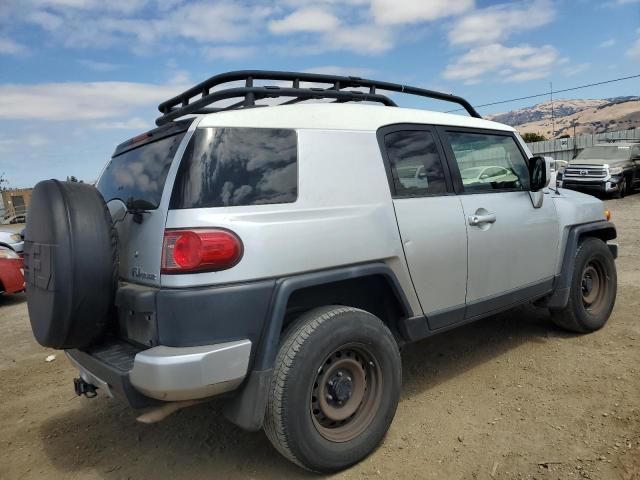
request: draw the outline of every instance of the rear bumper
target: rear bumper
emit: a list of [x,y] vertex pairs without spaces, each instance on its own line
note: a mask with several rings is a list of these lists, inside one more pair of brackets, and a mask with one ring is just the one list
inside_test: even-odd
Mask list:
[[141,408],[162,401],[177,401],[204,398],[235,390],[242,384],[252,366],[256,348],[261,339],[275,282],[270,280],[249,283],[208,287],[176,289],[160,288],[121,282],[116,295],[117,314],[114,318],[113,330],[117,335],[87,349],[66,351],[70,361],[79,369],[84,380],[111,394],[125,397],[134,408]]
[[251,343],[248,339],[212,345],[180,348],[160,346],[142,350],[124,342],[113,342],[88,351],[70,350],[66,352],[72,364],[80,371],[80,375],[85,381],[94,385],[109,395],[117,394],[126,398],[133,407],[140,408],[154,404],[153,400],[174,401],[197,399],[217,395],[237,388],[247,375],[251,350]]

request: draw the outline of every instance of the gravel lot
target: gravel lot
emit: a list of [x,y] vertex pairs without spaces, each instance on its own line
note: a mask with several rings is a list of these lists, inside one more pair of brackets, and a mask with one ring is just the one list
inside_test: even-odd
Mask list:
[[[396,418],[382,446],[366,460],[336,478],[411,478],[480,479],[544,478],[640,479],[640,222],[640,193],[624,199],[607,201],[619,230],[619,287],[617,304],[610,322],[602,331],[586,336],[568,335],[550,326],[546,312],[527,307],[494,317],[412,345],[403,351],[404,387]],[[136,414],[124,404],[101,396],[92,400],[76,397],[71,386],[75,372],[62,354],[37,346],[30,331],[24,294],[0,299],[0,479],[95,479],[190,478],[314,478],[281,458],[262,433],[247,433],[224,421],[215,402],[186,409],[153,426],[136,423]],[[51,363],[44,359],[53,352],[58,357]]]

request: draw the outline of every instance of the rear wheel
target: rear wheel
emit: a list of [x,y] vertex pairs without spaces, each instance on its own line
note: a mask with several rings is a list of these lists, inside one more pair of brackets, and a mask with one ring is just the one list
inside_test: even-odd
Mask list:
[[614,259],[607,245],[601,240],[597,238],[586,238],[578,248],[575,261],[571,287],[567,306],[559,310],[552,310],[552,320],[559,326],[567,330],[580,333],[588,333],[602,328],[607,321],[614,306],[617,292],[617,274]]
[[367,312],[350,307],[330,306],[312,310],[298,319],[285,335],[277,357],[265,420],[265,432],[272,443],[288,459],[308,470],[323,472],[338,471],[356,463],[369,454],[380,443],[394,416],[400,394],[401,382],[401,365],[398,347],[391,333],[381,320]]

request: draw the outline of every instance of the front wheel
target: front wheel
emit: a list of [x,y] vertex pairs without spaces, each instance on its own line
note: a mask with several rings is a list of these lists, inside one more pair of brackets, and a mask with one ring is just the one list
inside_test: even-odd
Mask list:
[[272,443],[285,457],[304,468],[319,472],[334,472],[355,464],[372,452],[385,435],[395,414],[401,390],[401,362],[397,344],[389,329],[376,317],[367,312],[350,307],[330,306],[312,310],[300,317],[285,334],[276,360],[264,425],[265,432]]
[[627,185],[627,181],[625,177],[623,177],[621,181],[618,184],[618,189],[616,193],[615,194],[615,198],[619,199],[624,198],[624,196],[628,193],[627,190],[628,189]]
[[552,319],[556,325],[567,330],[579,333],[587,333],[595,331],[603,327],[608,320],[614,306],[617,292],[617,274],[613,256],[605,243],[601,239],[591,237],[584,240],[580,245],[576,255],[572,280],[567,306],[559,310],[552,310]]

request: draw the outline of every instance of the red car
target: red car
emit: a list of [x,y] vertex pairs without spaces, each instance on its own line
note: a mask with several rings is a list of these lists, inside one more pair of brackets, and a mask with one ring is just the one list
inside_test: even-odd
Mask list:
[[20,292],[25,289],[25,285],[23,265],[23,259],[15,252],[8,248],[0,247],[0,293],[10,294]]

